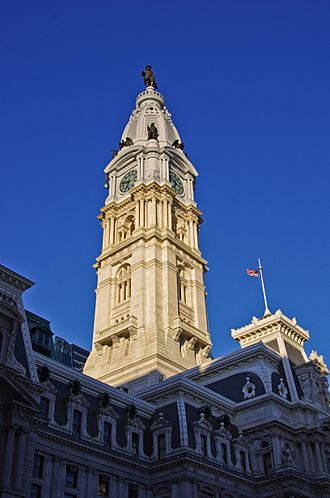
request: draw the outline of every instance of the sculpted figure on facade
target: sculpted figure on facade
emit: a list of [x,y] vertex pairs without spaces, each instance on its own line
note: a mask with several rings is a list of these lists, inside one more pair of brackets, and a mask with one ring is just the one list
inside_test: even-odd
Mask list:
[[283,381],[283,378],[280,378],[280,383],[278,385],[278,389],[279,395],[285,399],[287,399],[288,393],[288,391]]
[[158,140],[158,132],[157,128],[154,123],[151,123],[147,128],[148,136],[148,140]]

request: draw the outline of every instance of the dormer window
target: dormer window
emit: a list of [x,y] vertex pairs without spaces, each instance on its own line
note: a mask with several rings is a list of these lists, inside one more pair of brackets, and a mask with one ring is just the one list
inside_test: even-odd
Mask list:
[[108,422],[104,422],[103,435],[103,442],[106,447],[111,447],[112,441],[112,424]]
[[222,462],[226,467],[228,463],[227,456],[227,445],[225,443],[221,443],[221,454]]
[[50,400],[49,399],[45,397],[41,397],[40,400],[40,410],[41,414],[47,417],[49,416],[50,402]]
[[201,435],[201,452],[203,456],[207,456],[207,436],[205,435]]
[[73,413],[73,421],[72,425],[73,435],[77,437],[80,437],[81,435],[81,431],[82,413],[78,410],[74,410]]
[[139,434],[132,432],[132,455],[137,457],[139,454]]
[[165,434],[160,434],[157,439],[158,441],[158,459],[162,459],[165,457],[166,451],[166,439]]

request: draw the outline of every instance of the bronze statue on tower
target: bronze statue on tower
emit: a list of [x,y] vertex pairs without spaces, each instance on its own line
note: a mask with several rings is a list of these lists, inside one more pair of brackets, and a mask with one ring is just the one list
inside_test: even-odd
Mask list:
[[145,70],[141,72],[142,76],[143,76],[145,85],[148,87],[148,86],[152,86],[155,89],[157,89],[157,85],[155,79],[154,73],[153,73],[151,65],[147,65],[145,68]]

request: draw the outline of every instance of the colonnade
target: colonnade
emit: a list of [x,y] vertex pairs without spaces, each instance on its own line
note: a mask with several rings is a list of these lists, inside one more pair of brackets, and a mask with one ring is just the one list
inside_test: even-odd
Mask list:
[[[137,198],[135,202],[135,214],[134,218],[135,229],[144,228],[149,228],[155,226],[161,229],[167,229],[172,231],[174,229],[173,222],[173,201],[171,197],[159,198],[155,196],[144,198]],[[104,219],[102,224],[103,230],[103,249],[113,245],[123,240],[119,240],[119,233],[118,220],[115,214],[111,214],[110,216]],[[198,221],[190,214],[187,220],[185,216],[185,237],[179,239],[187,243],[191,248],[198,250]]]

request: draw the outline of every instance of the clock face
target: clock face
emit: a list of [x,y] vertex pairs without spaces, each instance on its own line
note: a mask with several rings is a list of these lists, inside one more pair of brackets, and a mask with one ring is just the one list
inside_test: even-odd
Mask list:
[[137,179],[137,171],[135,170],[131,170],[133,171],[129,171],[123,178],[120,183],[119,190],[120,188],[120,192],[125,193],[129,191],[134,185]]
[[170,171],[169,178],[173,188],[178,195],[182,195],[184,192],[184,188],[182,183],[179,177],[174,172]]

